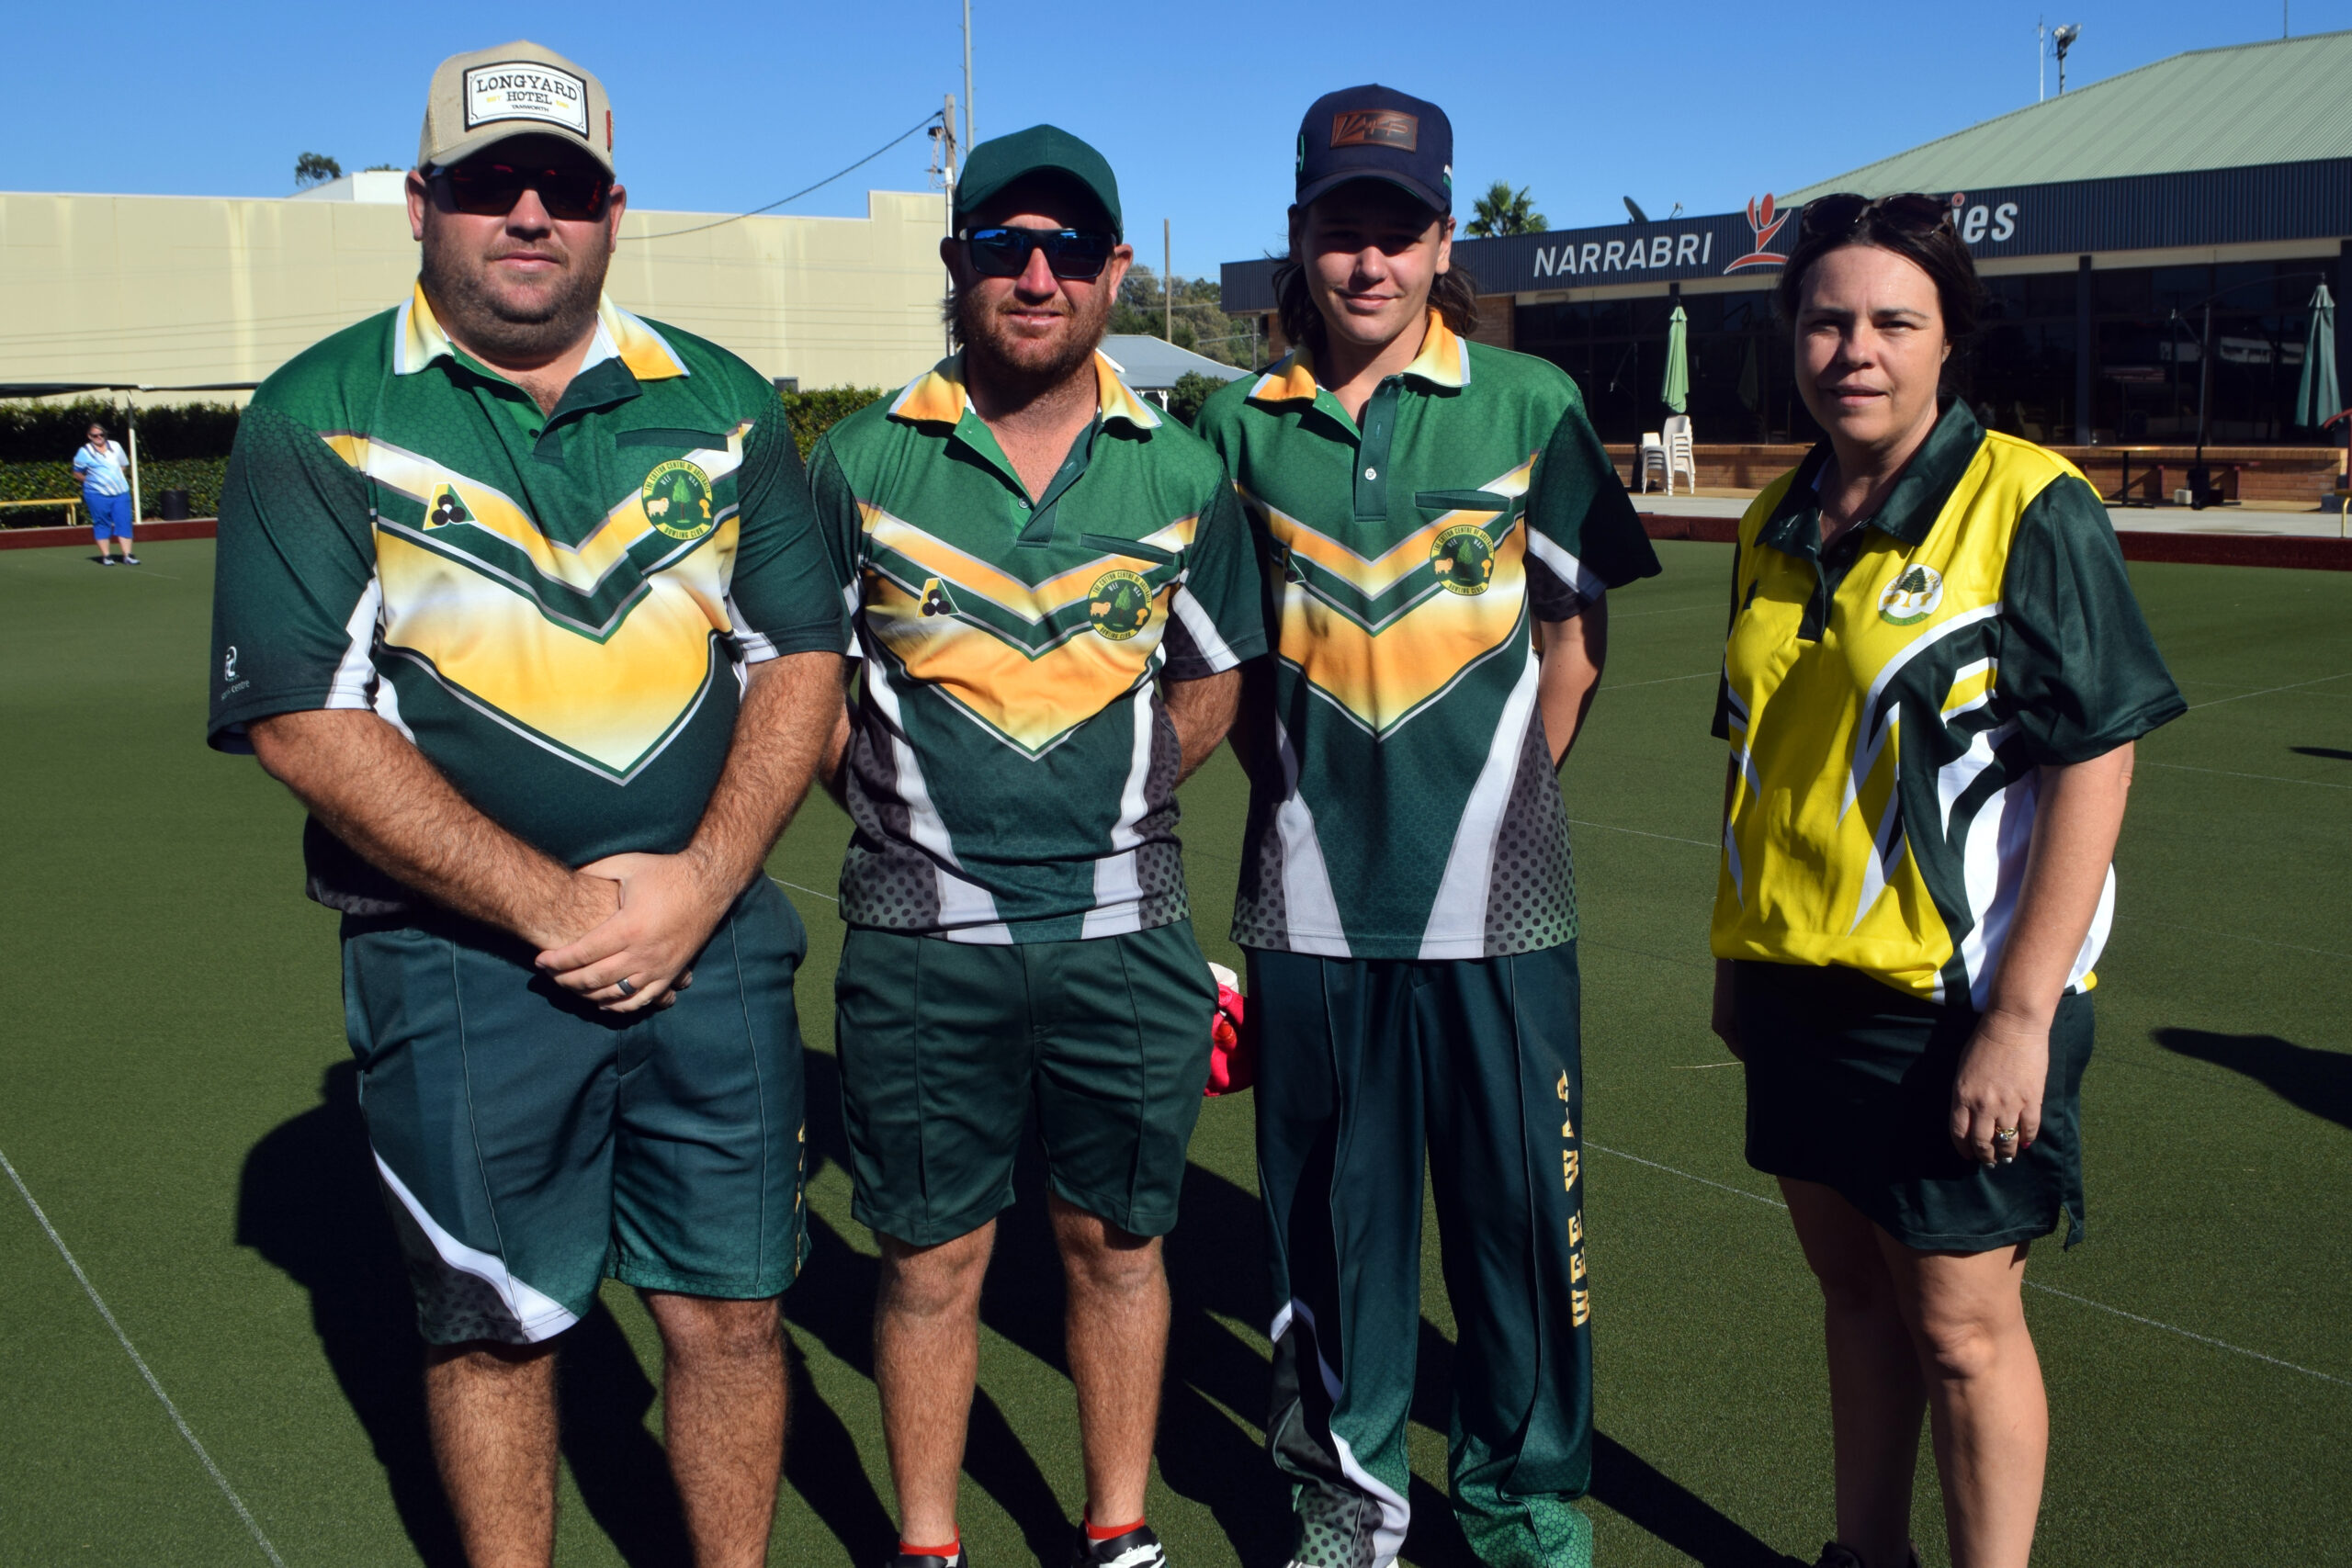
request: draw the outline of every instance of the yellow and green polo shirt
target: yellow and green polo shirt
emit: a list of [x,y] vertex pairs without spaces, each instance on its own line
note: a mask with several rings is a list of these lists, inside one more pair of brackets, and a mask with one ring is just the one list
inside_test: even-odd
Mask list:
[[1306,348],[1209,399],[1197,427],[1226,459],[1265,562],[1280,778],[1257,781],[1233,931],[1237,943],[1261,949],[1372,959],[1477,959],[1534,951],[1569,942],[1577,930],[1566,817],[1538,708],[1532,622],[1566,620],[1612,588],[1659,570],[1655,553],[1568,377],[1548,362],[1465,341],[1432,311],[1416,360],[1376,389],[1355,420],[1320,382]]
[[[314,344],[264,382],[242,419],[223,493],[216,569],[209,742],[237,750],[252,720],[303,709],[371,709],[401,731],[484,814],[553,856],[575,866],[619,852],[674,852],[692,837],[729,750],[745,665],[790,652],[840,649],[842,626],[785,412],[770,382],[719,347],[601,302],[591,352],[553,413],[451,343],[419,287],[407,302]],[[399,912],[413,897],[314,824],[305,834],[312,896],[352,913]]]
[[[1716,957],[1854,968],[1920,999],[1983,1009],[2014,911],[2038,806],[2040,766],[2090,761],[2186,711],[2135,602],[2120,547],[2098,494],[2064,458],[2022,440],[1984,431],[1962,400],[1954,400],[1880,511],[1822,552],[1817,483],[1829,453],[1826,443],[1758,496],[1741,521],[1715,734],[1728,739],[1736,768],[1711,936]],[[2070,973],[2069,989],[2088,989],[2112,919],[2115,879],[2110,866],[2096,919]]]
[[847,800],[855,829],[841,876],[841,913],[853,925],[996,944],[1094,938],[1156,928],[1187,919],[1174,791],[1182,758],[1159,682],[1205,679],[1263,652],[1258,583],[1245,525],[1214,452],[1135,396],[1097,355],[1098,412],[1043,494],[1033,498],[967,395],[960,355],[829,430],[810,457],[813,497],[863,672],[847,761]]

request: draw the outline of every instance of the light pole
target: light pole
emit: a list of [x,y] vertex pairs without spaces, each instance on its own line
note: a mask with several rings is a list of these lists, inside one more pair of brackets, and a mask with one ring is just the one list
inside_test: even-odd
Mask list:
[[2054,28],[2052,34],[2058,67],[2058,91],[2062,96],[2065,89],[2065,60],[2071,45],[2077,39],[2082,29],[2080,24],[2066,24]]

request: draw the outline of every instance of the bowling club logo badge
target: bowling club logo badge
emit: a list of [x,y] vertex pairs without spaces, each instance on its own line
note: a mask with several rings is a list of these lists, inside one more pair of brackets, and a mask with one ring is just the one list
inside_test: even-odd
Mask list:
[[1089,619],[1095,632],[1112,641],[1127,641],[1144,629],[1151,616],[1151,592],[1145,579],[1129,570],[1114,570],[1098,578],[1092,584],[1088,598]]
[[1932,615],[1941,604],[1944,590],[1944,579],[1934,568],[1915,564],[1906,569],[1883,592],[1878,607],[1879,615],[1885,623],[1902,627],[1916,625]]
[[662,463],[648,475],[641,489],[641,500],[647,518],[659,532],[673,539],[689,542],[708,533],[713,526],[710,480],[706,471],[692,462],[681,459]]
[[1459,524],[1442,530],[1431,543],[1431,558],[1440,585],[1453,593],[1464,595],[1483,594],[1490,585],[1494,568],[1494,547],[1482,527],[1475,524]]

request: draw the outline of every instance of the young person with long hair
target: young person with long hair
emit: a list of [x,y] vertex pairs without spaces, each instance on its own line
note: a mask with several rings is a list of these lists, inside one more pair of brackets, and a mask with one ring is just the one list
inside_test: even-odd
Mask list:
[[1234,940],[1247,950],[1259,1050],[1259,1153],[1272,1238],[1275,1389],[1268,1448],[1295,1489],[1295,1565],[1382,1568],[1399,1551],[1408,1521],[1405,1427],[1419,1344],[1423,1156],[1433,1170],[1447,1288],[1459,1328],[1450,1470],[1453,1507],[1471,1545],[1487,1563],[1571,1568],[1589,1561],[1590,1527],[1577,1507],[1590,1471],[1589,1290],[1581,1214],[1577,931],[1566,812],[1555,773],[1584,724],[1605,658],[1606,591],[1658,570],[1654,552],[1566,376],[1546,362],[1471,343],[1476,299],[1451,257],[1451,129],[1437,105],[1368,85],[1317,101],[1303,122],[1281,298],[1292,355],[1211,399],[1199,427],[1225,457],[1266,562],[1272,665],[1250,684],[1236,738],[1253,780]]

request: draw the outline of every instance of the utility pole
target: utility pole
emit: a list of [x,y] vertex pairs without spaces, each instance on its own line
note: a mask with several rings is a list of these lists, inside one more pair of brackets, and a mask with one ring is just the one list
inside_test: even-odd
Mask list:
[[970,0],[963,0],[964,85],[965,145],[967,149],[976,144],[973,117],[972,57]]
[[[944,95],[944,118],[936,132],[939,164],[944,194],[944,220],[948,235],[952,238],[955,232],[956,190],[958,163],[956,130],[956,102],[955,94]],[[944,329],[945,353],[955,353],[954,331],[951,325]],[[952,274],[949,279],[949,290],[953,291]]]
[[1172,344],[1172,287],[1173,281],[1171,257],[1170,220],[1163,218],[1163,258],[1164,339]]

